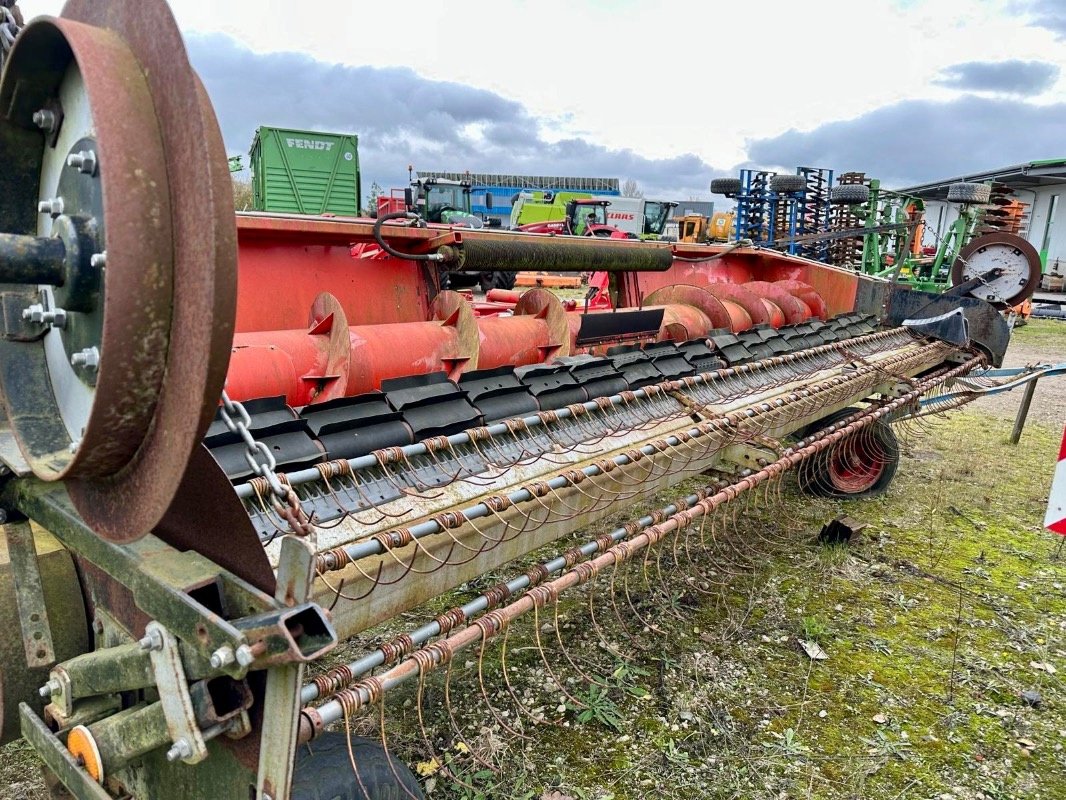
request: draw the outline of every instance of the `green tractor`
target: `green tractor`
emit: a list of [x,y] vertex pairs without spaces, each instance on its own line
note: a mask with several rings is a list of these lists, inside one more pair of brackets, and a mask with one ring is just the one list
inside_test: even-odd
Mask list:
[[[407,210],[418,214],[427,222],[476,229],[493,226],[491,221],[487,221],[472,212],[471,195],[472,182],[432,177],[420,177],[411,181],[411,188],[404,193]],[[464,288],[478,284],[483,292],[493,288],[504,289],[513,289],[517,273],[508,271],[494,271],[475,274],[467,273],[445,273],[444,280],[447,288]],[[493,206],[492,193],[485,193],[485,206],[491,210]]]

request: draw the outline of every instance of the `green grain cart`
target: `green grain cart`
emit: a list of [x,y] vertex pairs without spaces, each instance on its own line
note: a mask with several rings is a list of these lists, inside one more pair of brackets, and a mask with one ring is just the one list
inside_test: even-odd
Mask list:
[[259,127],[250,151],[254,208],[259,211],[316,215],[358,216],[360,212],[361,184],[358,155],[358,136],[351,134],[337,134],[266,127]]

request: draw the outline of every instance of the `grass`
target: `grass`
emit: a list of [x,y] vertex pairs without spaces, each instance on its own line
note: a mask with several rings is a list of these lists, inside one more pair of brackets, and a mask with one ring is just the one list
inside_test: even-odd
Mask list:
[[[906,437],[905,462],[887,496],[861,501],[817,501],[786,491],[748,504],[724,522],[723,543],[689,563],[666,554],[657,567],[671,574],[669,595],[655,577],[645,584],[639,565],[628,571],[630,599],[618,599],[616,615],[605,589],[595,591],[597,618],[594,626],[583,594],[559,604],[559,645],[550,608],[539,616],[540,648],[528,622],[511,628],[504,658],[498,645],[489,648],[481,667],[488,690],[481,695],[476,652],[456,657],[448,681],[436,674],[427,679],[423,708],[426,736],[417,724],[415,690],[399,690],[385,708],[390,746],[412,762],[470,747],[448,763],[465,787],[441,772],[430,776],[431,797],[525,797],[616,798],[672,797],[721,798],[1055,798],[1066,796],[1066,725],[1061,676],[1066,668],[1066,565],[1058,538],[1040,528],[1059,432],[1037,426],[1027,429],[1023,448],[1006,445],[1010,422],[969,411],[936,423],[927,435]],[[870,523],[858,542],[826,549],[813,542],[820,525],[841,512]],[[799,638],[816,641],[830,658],[813,662],[798,646]],[[1022,691],[1040,692],[1039,709],[1023,702]],[[443,703],[445,687],[453,709],[449,716]],[[513,695],[501,680],[505,664]]]

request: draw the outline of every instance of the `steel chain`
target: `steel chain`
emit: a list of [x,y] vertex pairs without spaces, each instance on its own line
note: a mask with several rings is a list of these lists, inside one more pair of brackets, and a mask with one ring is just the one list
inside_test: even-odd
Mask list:
[[266,444],[256,440],[251,432],[252,420],[247,410],[241,402],[232,400],[224,390],[221,397],[220,416],[229,431],[238,435],[245,445],[244,457],[253,473],[266,482],[273,496],[276,510],[288,523],[293,532],[302,536],[310,535],[312,531],[308,516],[304,511],[298,497],[292,487],[282,481],[277,472],[276,460]]

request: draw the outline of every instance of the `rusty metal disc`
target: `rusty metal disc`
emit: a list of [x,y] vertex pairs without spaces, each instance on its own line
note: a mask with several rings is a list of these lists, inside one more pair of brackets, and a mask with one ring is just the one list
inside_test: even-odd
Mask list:
[[1020,236],[1004,232],[992,232],[974,238],[960,253],[952,267],[951,276],[952,284],[956,285],[977,277],[998,266],[1004,273],[969,291],[970,296],[998,305],[1012,306],[1022,302],[1032,296],[1040,280],[1042,269],[1041,257],[1032,244]]
[[782,310],[787,324],[796,324],[804,322],[812,316],[811,309],[802,301],[780,286],[767,281],[751,281],[744,284],[745,288],[761,298],[769,301]]
[[470,303],[458,292],[446,290],[437,294],[431,304],[430,311],[431,319],[456,330],[455,349],[442,357],[443,366],[448,375],[449,379],[457,381],[462,373],[476,370],[478,366],[478,359],[480,347],[480,333]]
[[[118,541],[141,537],[161,519],[171,503],[192,454],[199,445],[217,406],[228,365],[236,308],[236,226],[225,150],[215,114],[199,79],[192,70],[176,23],[164,0],[142,0],[136,3],[101,3],[90,0],[68,0],[63,16],[86,25],[106,29],[112,37],[124,41],[142,68],[159,126],[169,191],[173,254],[172,314],[166,339],[160,343],[166,354],[165,373],[151,422],[133,460],[120,472],[105,479],[82,479],[69,482],[70,495],[86,522],[101,535]],[[142,215],[138,227],[150,226],[153,220]]]
[[522,293],[513,311],[515,316],[534,316],[545,320],[549,333],[549,340],[554,348],[548,363],[557,358],[571,355],[572,347],[569,322],[559,297],[549,290],[540,288],[534,288]]
[[649,306],[678,304],[692,306],[703,312],[710,320],[714,328],[731,328],[730,315],[720,299],[711,294],[707,289],[688,284],[674,284],[659,288],[644,298],[644,304]]
[[828,313],[826,303],[819,293],[811,285],[795,280],[779,280],[772,283],[779,286],[807,305],[813,317],[823,320],[828,319]]

